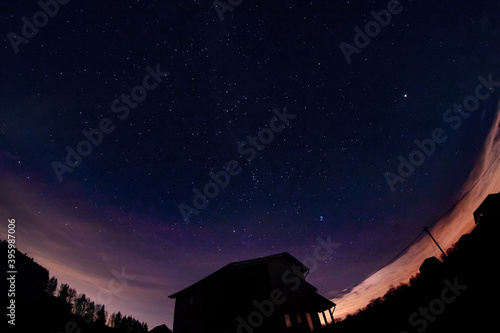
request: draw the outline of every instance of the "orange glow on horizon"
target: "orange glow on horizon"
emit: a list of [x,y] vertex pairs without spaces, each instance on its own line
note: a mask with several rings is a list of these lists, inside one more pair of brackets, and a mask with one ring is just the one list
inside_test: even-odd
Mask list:
[[[472,189],[454,209],[440,219],[430,231],[445,250],[452,246],[462,235],[471,232],[475,225],[473,217],[473,213],[484,200],[488,194],[500,192],[500,162],[497,158],[500,151],[500,102],[497,107],[497,112],[489,133],[485,141],[481,152],[467,180],[463,186],[461,192],[456,195],[456,200],[460,199],[471,187]],[[374,274],[344,294],[330,299],[338,305],[334,314],[336,319],[344,319],[347,315],[356,313],[359,309],[363,308],[373,299],[383,296],[391,286],[397,286],[402,283],[407,283],[411,277],[417,273],[420,266],[425,259],[432,256],[440,257],[440,253],[436,249],[436,245],[425,235],[404,254],[394,262]]]

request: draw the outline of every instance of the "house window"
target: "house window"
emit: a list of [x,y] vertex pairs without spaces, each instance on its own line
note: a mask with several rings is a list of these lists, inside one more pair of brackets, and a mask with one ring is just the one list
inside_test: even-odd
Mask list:
[[302,323],[302,317],[300,313],[298,313],[297,316],[297,323],[300,324]]
[[326,320],[328,324],[332,323],[333,320],[332,319],[330,315],[330,314],[329,310],[325,310],[324,312],[326,319]]
[[318,312],[318,317],[320,321],[321,325],[321,326],[325,326],[326,324],[324,316],[324,313],[322,312]]
[[314,327],[311,317],[309,313],[306,313],[306,315],[309,326],[310,331],[314,331]]
[[285,317],[286,328],[287,327],[291,327],[292,323],[291,325],[291,320],[289,315],[287,314],[283,316]]

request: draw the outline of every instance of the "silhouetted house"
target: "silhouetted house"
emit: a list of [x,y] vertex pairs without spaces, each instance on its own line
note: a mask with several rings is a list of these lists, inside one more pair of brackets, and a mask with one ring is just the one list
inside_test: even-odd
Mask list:
[[148,332],[149,333],[172,333],[172,331],[164,324],[162,325],[157,326]]
[[176,299],[173,333],[212,333],[302,332],[317,331],[324,325],[333,323],[333,311],[335,304],[317,293],[317,289],[304,280],[309,269],[286,251],[280,254],[228,264],[219,270],[194,284],[168,297]]
[[429,276],[435,276],[442,273],[442,262],[434,256],[426,259],[424,261],[420,267],[419,270],[422,276],[426,278]]
[[497,226],[500,222],[500,193],[493,194],[489,194],[486,198],[476,210],[473,214],[474,218],[476,224],[482,223],[487,224],[491,223],[493,225]]
[[[474,237],[474,248],[477,252],[476,255],[481,255],[476,259],[483,260],[484,255],[492,251],[498,251],[498,234],[500,231],[500,193],[496,193],[488,195],[478,208],[473,213],[476,225],[474,229],[471,233]],[[489,263],[483,262],[484,266]]]

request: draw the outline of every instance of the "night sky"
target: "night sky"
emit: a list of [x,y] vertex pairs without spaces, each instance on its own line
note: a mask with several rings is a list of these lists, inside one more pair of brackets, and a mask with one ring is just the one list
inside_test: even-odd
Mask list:
[[[167,297],[229,263],[287,251],[300,260],[312,256],[319,238],[340,244],[327,260],[319,261],[307,280],[337,303],[337,316],[351,312],[384,293],[390,285],[407,281],[426,257],[440,254],[428,238],[422,237],[401,259],[378,271],[422,232],[422,226],[433,224],[436,239],[446,248],[473,227],[472,212],[488,194],[500,191],[499,93],[500,1],[266,1],[234,0],[230,11],[223,0],[216,11],[212,1],[60,1],[58,8],[46,5],[47,15],[36,1],[19,0],[0,4],[1,49],[0,126],[0,218],[16,218],[17,249],[28,254],[63,282],[97,301],[118,271],[131,278],[105,304],[110,314],[119,310],[153,326],[165,323],[172,328],[174,301]],[[6,222],[0,237],[6,238]]]

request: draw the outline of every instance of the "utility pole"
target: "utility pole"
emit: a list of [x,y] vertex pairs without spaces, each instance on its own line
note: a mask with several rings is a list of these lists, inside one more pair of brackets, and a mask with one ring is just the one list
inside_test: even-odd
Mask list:
[[427,228],[427,227],[424,226],[423,228],[424,230],[430,237],[438,247],[439,249],[442,253],[444,257],[448,257],[447,256],[436,240],[434,239],[430,232]]

